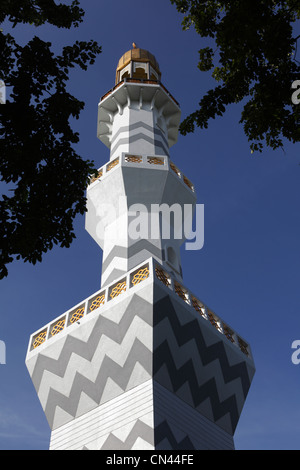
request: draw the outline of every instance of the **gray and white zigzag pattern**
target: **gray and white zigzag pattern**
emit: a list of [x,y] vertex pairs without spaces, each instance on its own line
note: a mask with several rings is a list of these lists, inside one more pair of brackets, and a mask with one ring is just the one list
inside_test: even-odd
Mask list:
[[[213,344],[210,336],[210,345],[206,344],[206,331],[197,319],[192,316],[182,324],[180,320],[181,311],[167,295],[153,305],[134,293],[129,302],[120,302],[116,307],[120,318],[118,322],[103,316],[99,316],[86,340],[67,335],[58,358],[47,356],[47,350],[38,356],[32,375],[32,379],[39,395],[51,428],[62,425],[80,414],[152,378],[193,407],[214,421],[228,432],[233,434],[254,373],[240,356],[233,363],[231,350],[224,346],[224,341],[216,334]],[[59,409],[64,411],[59,418],[55,418]],[[81,402],[86,396],[86,404]],[[114,318],[113,308],[110,317]]]
[[[211,418],[228,432],[233,435],[253,377],[254,371],[239,354],[232,365],[232,358],[234,353],[224,340],[215,341],[207,346],[207,336],[210,332],[204,328],[203,324],[196,317],[182,324],[180,320],[184,316],[184,310],[177,301],[173,302],[169,296],[165,296],[155,304],[154,329],[158,332],[154,337],[153,378],[199,411]],[[206,405],[208,399],[210,406]]]
[[133,449],[135,444],[138,439],[143,441],[154,449],[161,450],[196,450],[189,436],[186,436],[182,439],[178,441],[173,432],[172,428],[166,420],[162,422],[155,428],[155,432],[150,426],[139,420],[137,420],[129,434],[122,440],[118,438],[112,432],[107,438],[105,442],[99,450],[128,450]]
[[[104,317],[99,316],[86,342],[73,336],[68,335],[57,360],[40,353],[32,375],[32,380],[39,395],[45,397],[44,410],[51,428],[56,427],[55,416],[58,407],[67,412],[66,422],[78,415],[79,402],[82,397],[82,391],[90,400],[90,409],[108,400],[116,394],[135,386],[151,377],[152,373],[152,352],[148,346],[149,342],[145,336],[151,336],[151,308],[149,303],[135,295],[130,301],[126,303],[123,314],[119,323]],[[49,372],[53,382],[49,381]],[[59,426],[65,423],[60,421]]]

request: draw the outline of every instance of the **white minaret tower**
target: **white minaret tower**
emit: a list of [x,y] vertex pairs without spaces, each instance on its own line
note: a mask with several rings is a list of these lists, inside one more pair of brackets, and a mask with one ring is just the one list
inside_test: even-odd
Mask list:
[[[118,63],[115,87],[103,96],[99,104],[98,119],[98,137],[110,150],[110,162],[99,170],[100,185],[98,180],[94,181],[88,190],[88,211],[86,219],[86,229],[103,250],[102,277],[102,286],[106,285],[146,259],[152,256],[178,279],[182,280],[180,257],[180,246],[184,241],[179,232],[183,226],[182,220],[175,219],[175,226],[166,227],[171,219],[168,210],[163,214],[156,212],[154,208],[166,203],[170,207],[175,203],[180,206],[182,214],[184,214],[184,204],[195,205],[196,198],[192,184],[186,179],[178,178],[179,172],[173,164],[173,171],[170,166],[169,149],[177,140],[178,128],[180,121],[180,109],[178,103],[160,82],[161,74],[155,57],[147,51],[135,47],[123,55]],[[134,239],[128,228],[132,219],[132,228],[137,217],[133,209],[140,209],[138,220],[143,224],[141,237]],[[169,231],[173,236],[161,239],[161,226],[163,222],[167,235]]]
[[176,142],[180,117],[180,106],[162,84],[159,66],[153,54],[134,46],[122,56],[117,67],[115,87],[100,99],[98,117],[98,137],[110,150],[110,159],[91,180],[87,193],[86,229],[103,250],[102,277],[99,290],[31,335],[26,360],[27,367],[52,431],[50,449],[57,450],[87,449],[96,450],[165,450],[234,449],[233,437],[255,370],[250,348],[247,342],[184,285],[180,259],[180,247],[184,243],[196,201],[194,186],[170,159],[169,149]]

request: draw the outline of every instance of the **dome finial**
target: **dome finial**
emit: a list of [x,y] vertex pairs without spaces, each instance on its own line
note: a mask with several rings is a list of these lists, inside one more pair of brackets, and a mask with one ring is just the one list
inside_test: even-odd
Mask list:
[[137,47],[137,46],[133,41],[132,45],[135,50]]

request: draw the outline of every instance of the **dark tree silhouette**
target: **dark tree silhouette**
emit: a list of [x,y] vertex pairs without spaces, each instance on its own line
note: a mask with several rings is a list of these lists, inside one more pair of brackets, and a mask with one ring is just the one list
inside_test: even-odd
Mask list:
[[195,130],[195,126],[207,129],[209,120],[222,115],[229,104],[243,102],[243,108],[240,121],[243,125],[245,134],[250,142],[251,151],[262,151],[264,144],[274,149],[283,147],[285,139],[294,143],[300,141],[300,106],[296,106],[297,102],[296,92],[292,90],[292,86],[300,77],[300,63],[297,59],[297,42],[300,36],[294,33],[296,25],[299,29],[300,8],[299,0],[276,1],[272,0],[212,0],[208,1],[194,0],[170,0],[184,16],[182,26],[185,30],[191,27],[203,38],[208,38],[209,45],[200,49],[198,68],[203,72],[212,71],[212,76],[218,83],[201,98],[198,109],[183,120],[179,131],[184,135]]
[[[95,169],[91,161],[82,159],[71,146],[79,141],[79,136],[70,126],[70,118],[78,118],[85,104],[66,91],[70,71],[75,65],[84,70],[95,61],[96,56],[101,52],[101,47],[95,41],[83,42],[76,41],[73,45],[63,47],[60,55],[55,55],[51,49],[51,43],[43,41],[36,36],[23,47],[17,44],[13,36],[0,31],[0,77],[12,91],[6,105],[0,105],[0,177],[7,189],[0,199],[0,279],[8,275],[7,265],[15,259],[21,259],[33,263],[42,260],[42,255],[56,244],[67,248],[75,237],[73,223],[77,214],[83,214],[86,209],[85,191],[89,176]],[[1,0],[0,21],[8,20],[15,26],[21,23],[28,23],[37,26],[47,23],[59,28],[69,28],[78,26],[83,20],[84,13],[77,0],[70,5],[57,4],[52,0]]]

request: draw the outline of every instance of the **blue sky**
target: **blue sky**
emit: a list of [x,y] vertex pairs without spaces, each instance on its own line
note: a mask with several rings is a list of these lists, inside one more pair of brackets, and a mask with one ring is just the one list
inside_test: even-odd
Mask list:
[[[300,338],[300,304],[299,300],[300,248],[299,196],[300,156],[299,145],[286,144],[285,152],[266,150],[261,154],[251,155],[248,142],[239,123],[241,107],[237,105],[228,109],[224,116],[211,122],[209,129],[185,136],[179,136],[178,142],[171,150],[171,159],[195,185],[198,202],[205,205],[205,243],[201,251],[182,251],[184,284],[250,343],[256,366],[256,374],[235,434],[236,449],[300,449],[300,408],[299,403],[300,367],[291,363],[292,342]],[[109,160],[109,151],[96,137],[97,105],[101,96],[114,86],[115,70],[119,59],[134,43],[156,55],[162,72],[162,82],[180,104],[183,118],[195,109],[202,96],[213,84],[211,77],[197,69],[197,51],[207,43],[192,31],[182,32],[181,17],[169,0],[131,0],[114,2],[86,0],[82,3],[86,12],[85,21],[78,29],[62,31],[46,26],[39,28],[20,26],[14,30],[18,40],[25,43],[34,35],[52,43],[55,50],[76,40],[97,40],[104,50],[95,63],[87,72],[74,70],[69,85],[70,92],[87,103],[80,119],[74,123],[81,139],[77,149],[85,159],[94,159],[98,168]],[[33,266],[19,261],[9,266],[9,277],[0,282],[0,308],[1,312],[0,339],[6,343],[7,365],[0,365],[0,450],[35,449],[48,449],[50,430],[25,366],[25,357],[30,334],[92,294],[100,288],[102,252],[84,229],[84,217],[80,215],[75,221],[76,239],[70,249],[55,248],[44,256],[43,263]]]

